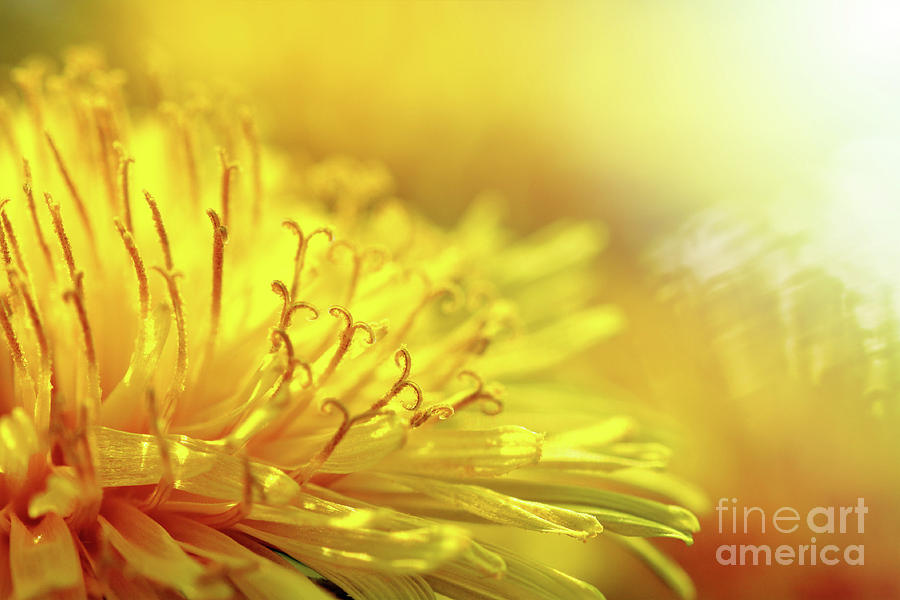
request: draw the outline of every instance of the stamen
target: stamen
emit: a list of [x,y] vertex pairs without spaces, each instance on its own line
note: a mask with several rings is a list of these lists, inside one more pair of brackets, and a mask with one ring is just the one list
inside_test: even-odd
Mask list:
[[294,470],[288,474],[302,486],[325,464],[352,426],[358,423],[383,414],[378,411],[369,410],[351,418],[345,405],[336,398],[327,398],[322,402],[321,409],[323,413],[332,413],[335,409],[341,413],[342,421],[338,429],[325,446],[304,466]]
[[160,245],[163,252],[165,263],[165,270],[171,272],[174,268],[174,264],[172,259],[171,250],[168,237],[157,202],[149,192],[144,190],[145,199],[151,211]]
[[221,314],[224,249],[228,236],[227,229],[222,224],[216,212],[210,209],[207,213],[213,226],[214,235],[212,261],[212,277],[211,326],[209,342],[210,352],[213,348],[218,334]]
[[259,221],[261,215],[262,201],[262,184],[261,169],[260,146],[258,134],[255,123],[249,110],[242,110],[241,118],[242,130],[250,150],[252,179],[254,194],[252,210],[252,217],[254,225]]
[[493,392],[484,390],[484,383],[480,376],[471,371],[467,370],[459,373],[459,379],[467,378],[472,379],[476,385],[476,389],[452,405],[453,411],[459,411],[473,403],[479,401],[484,401],[481,406],[481,410],[485,415],[494,416],[502,412],[504,404]]
[[293,314],[297,311],[303,309],[308,311],[313,315],[308,320],[312,321],[317,319],[319,315],[318,310],[312,305],[306,302],[295,302],[291,303],[290,296],[285,284],[279,280],[274,280],[271,285],[273,290],[278,296],[282,298],[283,304],[279,322],[279,329],[286,329],[291,325]]
[[326,398],[322,403],[320,408],[321,412],[328,414],[333,413],[335,410],[341,413],[341,424],[338,429],[329,441],[309,462],[306,466],[296,469],[290,473],[291,477],[296,480],[302,485],[326,462],[351,426],[351,421],[348,409],[337,398]]
[[184,304],[177,283],[177,275],[153,265],[152,269],[159,273],[166,281],[173,313],[175,317],[178,341],[177,345],[176,368],[175,376],[166,398],[166,403],[162,415],[165,422],[172,416],[178,396],[185,390],[188,368],[187,343],[187,337],[184,313]]
[[200,519],[207,525],[222,530],[227,529],[247,518],[251,512],[257,490],[262,499],[265,499],[265,487],[253,476],[252,465],[246,453],[242,453],[241,457],[244,469],[244,482],[241,501],[220,515]]
[[64,257],[70,279],[78,292],[83,292],[79,286],[79,279],[75,265],[71,245],[62,220],[59,204],[55,202],[50,194],[45,192],[44,195],[47,206],[51,216],[55,232],[59,241]]
[[42,231],[35,204],[33,193],[32,176],[29,161],[23,158],[23,164],[25,181],[23,187],[28,207],[31,217],[37,240],[47,263],[51,277],[55,277],[55,273],[51,251]]
[[4,260],[6,260],[10,249],[12,255],[15,260],[17,267],[27,281],[28,277],[28,272],[16,237],[10,221],[4,209],[5,201],[0,204],[0,219],[6,240],[9,246],[8,250],[4,247]]
[[121,237],[132,262],[138,282],[138,288],[141,318],[146,320],[150,312],[151,302],[148,279],[142,258],[137,248],[132,233],[128,231],[119,219],[114,219],[115,225]]
[[39,314],[36,303],[25,285],[22,283],[17,274],[13,273],[12,281],[13,287],[22,297],[33,328],[39,349],[42,355],[42,361],[45,366],[49,366],[49,359],[50,355],[48,341]]
[[318,385],[322,385],[332,374],[348,350],[353,339],[355,331],[360,330],[368,334],[368,345],[375,343],[375,334],[370,325],[363,322],[354,322],[352,316],[348,310],[340,306],[332,306],[329,310],[329,314],[336,318],[344,320],[345,326],[340,335],[338,347],[335,353],[319,378]]
[[230,223],[230,202],[231,172],[238,170],[238,165],[228,162],[228,158],[225,150],[221,148],[219,150],[219,156],[221,168],[221,191],[222,213],[223,222],[227,225]]
[[[7,269],[8,272],[12,264],[12,258],[4,230],[0,227],[0,256],[2,256],[3,262]],[[6,199],[0,200],[0,212],[3,212],[6,204],[12,200]]]
[[91,327],[83,301],[81,280],[83,275],[80,271],[77,275],[79,283],[75,290],[68,290],[63,295],[64,300],[73,303],[82,333],[86,359],[88,363],[90,384],[91,388],[92,404],[88,406],[88,414],[93,416],[98,414],[101,397],[99,379],[99,370]]
[[453,407],[446,405],[434,405],[427,409],[421,410],[412,417],[409,424],[411,428],[416,428],[425,424],[435,415],[440,420],[445,420],[451,417],[455,414]]
[[303,369],[306,375],[307,381],[302,387],[307,388],[312,385],[313,377],[311,367],[308,363],[295,358],[293,345],[289,336],[285,330],[281,329],[272,329],[272,341],[279,346],[283,343],[286,349],[287,361],[287,365],[281,382],[269,397],[274,397],[280,389],[282,384],[292,380],[295,369],[299,366]]
[[58,148],[50,134],[45,131],[45,136],[53,154],[57,165],[72,198],[76,205],[77,210],[84,227],[92,244],[94,239],[93,232],[86,208],[70,174],[66,167]]
[[287,309],[283,316],[284,327],[287,327],[291,325],[294,313],[300,310],[308,310],[312,315],[312,316],[306,320],[311,321],[318,319],[318,310],[312,305],[306,302],[299,301],[301,302],[293,302]]
[[377,410],[385,406],[405,388],[412,389],[416,396],[415,402],[411,405],[407,404],[402,404],[406,410],[415,411],[421,406],[423,399],[423,394],[421,388],[415,383],[409,380],[411,368],[411,357],[408,351],[405,347],[401,347],[395,354],[394,359],[397,366],[401,368],[401,374],[398,380],[384,396],[370,407],[370,410]]
[[128,232],[133,232],[133,228],[130,199],[129,178],[130,165],[134,164],[134,159],[126,154],[123,146],[118,142],[114,142],[113,146],[118,156],[118,173],[120,196],[119,200],[120,202],[125,226]]
[[7,295],[0,295],[0,325],[3,328],[12,358],[16,367],[22,371],[26,371],[27,365],[24,354],[12,325],[11,318],[12,312]]
[[148,425],[151,433],[156,439],[159,448],[162,472],[161,478],[151,494],[139,507],[146,512],[154,509],[167,500],[171,494],[175,480],[170,451],[167,440],[162,434],[156,402],[155,394],[152,388],[148,388],[146,392],[147,407],[149,419]]
[[[445,314],[451,313],[459,308],[462,304],[462,293],[458,286],[454,285],[432,289],[430,283],[426,283],[426,292],[419,303],[409,314],[406,319],[393,335],[394,339],[407,339],[410,331],[423,310],[433,301],[444,296],[450,297],[441,303],[441,308]],[[423,275],[423,281],[428,281]]]
[[280,347],[280,343],[284,343],[289,364],[295,360],[294,355],[294,350],[292,342],[286,331],[282,329],[272,329],[271,335],[273,343],[277,341]]
[[[58,412],[54,412],[49,428],[50,436],[59,446],[62,451],[66,464],[72,466],[84,484],[94,484],[96,480],[96,474],[93,461],[93,453],[88,436],[91,428],[90,412],[87,406],[83,405],[77,408],[74,425],[65,422],[63,415]],[[99,503],[102,498],[102,491],[94,489],[98,492],[80,500],[86,504],[95,504],[95,508],[99,508]]]
[[329,259],[334,260],[335,250],[342,247],[347,249],[351,255],[352,263],[352,268],[350,280],[345,298],[345,304],[349,304],[355,294],[363,267],[367,259],[372,259],[370,266],[371,271],[376,271],[380,269],[388,259],[386,252],[378,248],[368,248],[362,252],[359,252],[356,247],[345,240],[339,240],[330,247],[328,254]]
[[[306,376],[306,382],[301,386],[304,390],[313,384],[313,374],[309,364],[295,358],[293,345],[288,333],[281,329],[272,329],[271,334],[271,340],[276,350],[283,345],[286,351],[286,364],[283,371],[276,381],[265,393],[261,398],[254,397],[234,423],[224,442],[225,447],[232,452],[239,450],[246,446],[250,439],[273,424],[277,418],[276,429],[280,429],[294,420],[284,415],[274,414],[286,408],[291,398],[289,394],[273,403],[284,387],[292,381],[297,367],[303,368]],[[254,421],[250,417],[259,410],[267,411],[270,415],[261,420],[256,420],[248,425],[248,421]],[[291,412],[297,411],[299,406],[295,405]]]
[[96,101],[92,106],[98,139],[99,149],[99,154],[98,158],[100,163],[102,177],[107,191],[108,200],[112,209],[115,210],[116,196],[112,170],[110,163],[110,155],[111,141],[113,137],[110,130],[109,115],[109,108],[102,103],[102,101]]
[[178,274],[175,273],[168,236],[157,202],[148,191],[144,190],[145,199],[151,211],[157,234],[164,257],[165,269],[155,266],[151,267],[163,276],[166,282],[172,308],[175,317],[178,341],[175,375],[166,397],[166,403],[162,412],[164,422],[168,424],[174,413],[178,398],[186,387],[188,371],[187,336],[184,312],[184,303],[177,284]]
[[[460,336],[451,344],[443,355],[436,356],[432,361],[432,371],[442,373],[436,378],[441,386],[449,382],[468,362],[470,357],[484,354],[492,341],[492,337],[496,332],[492,332],[488,320],[482,317],[473,316],[462,329],[466,330],[465,334]],[[450,357],[449,361],[444,357]]]
[[306,253],[312,238],[319,234],[325,235],[331,243],[333,240],[333,232],[328,228],[317,228],[308,236],[304,236],[302,230],[296,222],[292,220],[287,220],[282,223],[283,226],[291,230],[298,238],[298,247],[295,256],[295,266],[290,295],[292,299],[296,297],[300,286],[302,272],[304,265]]

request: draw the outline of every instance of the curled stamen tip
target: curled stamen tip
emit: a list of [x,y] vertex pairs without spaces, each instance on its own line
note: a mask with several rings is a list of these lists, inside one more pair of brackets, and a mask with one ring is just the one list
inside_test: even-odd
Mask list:
[[353,320],[351,315],[349,311],[345,308],[338,305],[334,305],[329,308],[329,313],[334,317],[343,319],[346,323],[346,327],[350,328],[353,324]]
[[439,420],[445,420],[451,417],[456,413],[452,406],[442,405],[435,407],[431,410],[432,414],[436,415]]
[[314,235],[321,234],[325,235],[329,241],[329,242],[333,242],[334,236],[333,232],[330,228],[326,227],[322,227],[315,230],[310,234],[309,238],[312,238]]
[[482,403],[481,409],[483,414],[490,416],[495,416],[503,412],[504,406],[504,402],[498,398],[493,396],[489,396],[484,398],[487,402]]
[[289,363],[294,360],[294,351],[292,342],[286,331],[280,328],[273,328],[271,332],[271,337],[273,344],[277,344],[280,342],[284,343],[286,348],[286,352],[288,356]]
[[328,251],[327,255],[330,260],[335,260],[336,250],[340,248],[346,248],[349,253],[356,259],[358,259],[358,251],[349,241],[341,239],[343,240],[334,241]]
[[374,344],[376,340],[376,336],[375,332],[371,326],[367,323],[363,322],[357,322],[352,325],[351,329],[356,330],[360,330],[364,331],[367,335],[367,342],[369,345]]
[[416,397],[415,401],[411,404],[404,403],[403,406],[405,410],[414,411],[418,409],[424,401],[424,396],[420,387],[415,383],[411,381],[404,381],[399,387],[412,389]]
[[303,360],[295,359],[292,364],[292,369],[301,368],[305,372],[306,376],[306,381],[301,387],[305,389],[310,387],[313,383],[314,379],[311,365]]
[[462,370],[458,375],[458,379],[470,379],[477,385],[478,391],[482,390],[484,386],[483,380],[478,374],[473,371],[469,370]]
[[456,413],[453,407],[448,405],[435,405],[427,409],[421,410],[414,414],[410,421],[410,427],[415,428],[425,424],[432,416],[436,416],[440,420],[445,420],[451,417]]
[[341,401],[336,398],[331,397],[323,400],[323,401],[320,407],[321,412],[328,414],[332,413],[336,410],[341,413],[344,423],[349,422],[350,418],[349,412],[345,405]]
[[293,220],[286,220],[282,222],[282,226],[293,231],[298,237],[303,238],[302,230],[297,222]]
[[361,261],[369,260],[369,268],[375,271],[380,270],[390,259],[390,254],[385,248],[379,247],[369,247],[362,253]]
[[311,321],[318,319],[319,313],[317,309],[312,305],[308,303],[304,302],[293,302],[290,307],[287,314],[288,320],[289,321],[294,312],[301,309],[305,309],[309,311],[312,316],[306,320]]
[[285,283],[279,280],[273,280],[271,283],[271,287],[272,291],[281,297],[286,300],[289,296],[289,292]]
[[405,346],[402,346],[395,352],[394,359],[396,365],[401,368],[402,372],[401,380],[405,380],[409,376],[411,369],[411,355]]

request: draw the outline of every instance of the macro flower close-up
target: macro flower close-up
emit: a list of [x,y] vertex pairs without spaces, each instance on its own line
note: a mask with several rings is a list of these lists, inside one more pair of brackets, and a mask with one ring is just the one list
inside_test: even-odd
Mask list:
[[619,2],[305,0],[8,0],[0,3],[0,600],[155,600],[898,600],[900,369],[900,10],[888,0]]
[[523,239],[503,228],[496,198],[484,197],[452,229],[434,225],[395,196],[392,175],[380,164],[338,157],[291,168],[260,136],[250,110],[226,99],[196,96],[130,108],[122,72],[109,69],[93,50],[72,48],[58,67],[45,60],[25,62],[11,71],[18,95],[4,104],[0,249],[4,273],[0,309],[4,343],[0,368],[3,528],[0,589],[4,598],[346,598],[364,599],[489,598],[600,598],[599,589],[492,540],[489,525],[587,539],[610,536],[641,557],[686,598],[693,592],[683,572],[643,538],[668,537],[690,544],[699,521],[682,503],[697,493],[663,473],[669,449],[641,432],[640,422],[587,383],[568,384],[587,350],[616,331],[623,318],[615,307],[604,304],[590,271],[606,235],[592,224],[554,224]]

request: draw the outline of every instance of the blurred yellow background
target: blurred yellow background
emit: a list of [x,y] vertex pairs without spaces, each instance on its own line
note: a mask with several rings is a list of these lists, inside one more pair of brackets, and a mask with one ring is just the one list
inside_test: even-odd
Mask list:
[[[526,231],[554,218],[601,218],[611,229],[611,246],[599,274],[630,320],[628,331],[595,354],[600,371],[620,394],[659,409],[681,433],[679,468],[717,497],[733,496],[766,506],[849,503],[864,495],[872,504],[868,565],[856,571],[775,567],[739,573],[714,565],[715,532],[707,529],[693,549],[671,547],[697,580],[701,598],[895,598],[900,592],[892,567],[896,562],[897,442],[898,332],[889,319],[896,310],[900,176],[893,158],[900,158],[900,10],[888,1],[820,2],[372,2],[322,3],[210,1],[84,2],[5,2],[0,9],[2,62],[9,66],[36,51],[52,56],[73,43],[98,43],[114,66],[157,75],[164,86],[184,81],[245,100],[254,107],[264,137],[298,155],[320,158],[338,153],[380,160],[395,174],[399,194],[442,221],[453,220],[479,191],[498,190],[510,199],[509,222]],[[662,597],[667,593],[653,581],[634,586],[638,565],[595,557],[573,568],[565,551],[560,564],[588,579],[601,580],[611,599]],[[146,97],[154,80],[137,76],[128,85],[136,97]],[[864,309],[882,312],[867,321]]]
[[900,25],[891,3],[877,0],[849,3],[745,3],[698,0],[682,3],[588,2],[558,6],[552,3],[352,2],[339,3],[255,2],[64,2],[5,2],[3,56],[11,63],[30,51],[54,52],[74,42],[100,42],[117,64],[131,68],[160,64],[180,78],[224,87],[248,96],[264,110],[268,134],[318,155],[341,152],[380,158],[394,170],[412,198],[437,205],[448,217],[466,197],[486,186],[502,188],[542,215],[552,199],[558,210],[595,211],[624,190],[649,195],[655,203],[683,207],[705,202],[766,203],[816,184],[843,147],[856,139],[896,133],[900,124],[895,110]]

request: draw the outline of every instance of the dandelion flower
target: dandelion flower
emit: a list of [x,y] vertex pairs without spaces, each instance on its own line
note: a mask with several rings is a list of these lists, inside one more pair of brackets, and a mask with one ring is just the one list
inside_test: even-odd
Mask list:
[[393,198],[391,176],[381,166],[340,158],[288,171],[262,143],[251,115],[227,98],[127,108],[121,91],[125,78],[88,51],[72,51],[58,73],[38,61],[13,70],[19,98],[0,106],[3,200],[0,209],[0,330],[0,462],[3,506],[0,542],[0,596],[19,598],[335,598],[401,600],[440,598],[601,598],[595,587],[473,536],[472,522],[587,538],[604,532],[640,553],[686,596],[691,589],[681,573],[641,537],[666,536],[690,542],[698,522],[687,509],[642,496],[665,496],[690,505],[691,491],[661,472],[667,449],[636,435],[635,422],[589,394],[560,383],[586,349],[615,330],[621,319],[613,309],[596,305],[588,266],[599,248],[599,233],[587,227],[560,228],[517,242],[500,227],[489,203],[481,204],[453,231],[432,225]]

